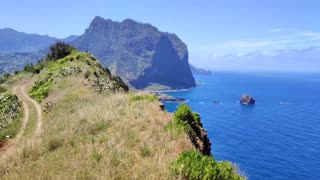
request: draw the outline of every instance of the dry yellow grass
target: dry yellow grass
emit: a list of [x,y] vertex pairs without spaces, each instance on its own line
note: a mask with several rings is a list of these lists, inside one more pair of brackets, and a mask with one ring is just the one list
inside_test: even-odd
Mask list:
[[124,94],[100,95],[95,93],[92,87],[88,86],[85,81],[81,81],[76,77],[67,77],[55,86],[47,99],[42,102],[42,108],[48,102],[54,104],[49,112],[43,114],[42,134],[38,137],[34,137],[27,139],[16,147],[14,155],[0,162],[0,179],[174,179],[170,172],[169,166],[182,151],[194,149],[187,135],[182,134],[178,135],[166,130],[165,125],[171,120],[172,115],[160,110],[158,103],[145,100],[132,102],[130,98],[133,94]]

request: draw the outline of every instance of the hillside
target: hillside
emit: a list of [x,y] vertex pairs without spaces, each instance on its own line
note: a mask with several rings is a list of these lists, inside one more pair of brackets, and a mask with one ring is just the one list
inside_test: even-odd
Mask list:
[[24,66],[28,64],[36,64],[40,60],[44,58],[48,50],[49,46],[57,41],[69,42],[75,40],[78,36],[71,35],[66,38],[62,39],[57,38],[44,35],[32,34],[28,34],[23,32],[19,32],[15,30],[9,28],[0,29],[0,74],[8,73],[12,73],[19,70],[23,69]]
[[12,73],[19,70],[22,70],[25,65],[30,64],[36,64],[37,62],[45,57],[45,51],[37,51],[39,52],[19,53],[12,53],[0,54],[0,74],[8,73]]
[[83,51],[89,51],[100,59],[103,65],[111,70],[112,73],[119,75],[127,82],[138,89],[144,89],[151,86],[166,89],[180,89],[194,87],[195,81],[190,70],[188,62],[188,53],[187,46],[174,34],[160,32],[157,28],[149,24],[140,23],[130,19],[127,19],[121,22],[117,22],[110,20],[106,20],[100,17],[95,17],[88,28],[82,36],[72,42],[74,46]]
[[199,115],[191,112],[190,107],[181,104],[178,111],[173,115],[161,110],[160,103],[155,96],[146,94],[142,92],[128,92],[128,88],[120,78],[112,76],[108,69],[102,67],[98,60],[89,53],[81,52],[62,43],[51,47],[51,52],[45,60],[14,75],[0,77],[0,88],[4,93],[0,94],[0,101],[10,96],[9,106],[0,106],[1,112],[5,112],[14,107],[13,116],[6,117],[0,114],[4,121],[10,123],[0,128],[0,132],[6,131],[10,128],[16,130],[11,132],[10,139],[3,135],[0,141],[0,179],[7,179],[164,179],[243,179],[238,174],[237,168],[228,162],[217,162],[210,154],[211,145],[206,133],[202,126]]

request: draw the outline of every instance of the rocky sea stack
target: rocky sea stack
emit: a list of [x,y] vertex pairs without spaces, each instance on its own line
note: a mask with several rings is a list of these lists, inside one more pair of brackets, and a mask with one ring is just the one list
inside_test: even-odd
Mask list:
[[240,103],[244,105],[251,105],[255,104],[255,99],[252,97],[246,94],[244,94],[241,98]]

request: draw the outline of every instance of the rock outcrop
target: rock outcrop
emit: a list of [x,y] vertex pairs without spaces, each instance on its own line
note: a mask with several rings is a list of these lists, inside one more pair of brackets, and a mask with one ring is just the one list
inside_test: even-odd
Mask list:
[[178,98],[170,96],[169,95],[157,92],[154,92],[156,93],[152,93],[157,96],[157,97],[160,101],[173,102],[186,102],[186,99],[182,98]]
[[196,146],[196,147],[202,154],[207,155],[211,155],[211,141],[209,140],[207,130],[203,128],[203,126],[201,122],[200,117],[198,113],[194,113],[195,123],[191,124],[192,129],[196,132],[197,135],[195,139],[196,143],[193,144]]
[[241,104],[246,105],[251,105],[255,104],[255,99],[252,97],[246,94],[245,94],[241,97],[240,102]]

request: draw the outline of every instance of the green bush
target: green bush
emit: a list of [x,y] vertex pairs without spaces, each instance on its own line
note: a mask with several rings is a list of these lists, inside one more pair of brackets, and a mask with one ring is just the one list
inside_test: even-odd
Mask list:
[[33,98],[40,102],[48,96],[51,85],[52,85],[53,79],[50,74],[44,80],[36,81],[29,92],[29,95]]
[[197,150],[206,155],[211,155],[211,143],[207,135],[207,131],[204,129],[200,120],[200,117],[198,113],[194,113],[192,112],[190,107],[185,104],[180,104],[177,110],[174,114],[174,118],[173,119],[166,127],[168,129],[173,131],[177,133],[186,133]]
[[7,81],[8,80],[8,76],[2,75],[0,75],[0,84],[1,84]]
[[19,119],[15,119],[4,128],[0,130],[0,141],[3,140],[5,140],[7,137],[12,138],[17,134],[19,130],[21,125],[21,121]]
[[30,64],[25,65],[24,70],[24,71],[29,72],[35,74],[39,74],[40,72],[39,68],[38,70],[32,63]]
[[47,59],[53,61],[63,58],[70,54],[72,51],[73,47],[63,42],[59,41],[58,43],[57,41],[54,45],[50,46],[50,52],[47,56]]
[[181,154],[178,158],[172,165],[172,170],[176,176],[182,176],[183,178],[195,180],[243,180],[246,178],[238,174],[239,170],[229,162],[224,161],[222,162],[218,162],[211,156],[206,156],[197,151],[186,151]]
[[5,94],[0,96],[0,140],[4,139],[7,134],[11,137],[12,137],[16,134],[20,126],[19,116],[21,113],[21,102],[16,95]]
[[6,88],[0,85],[0,93],[6,92],[8,90]]

